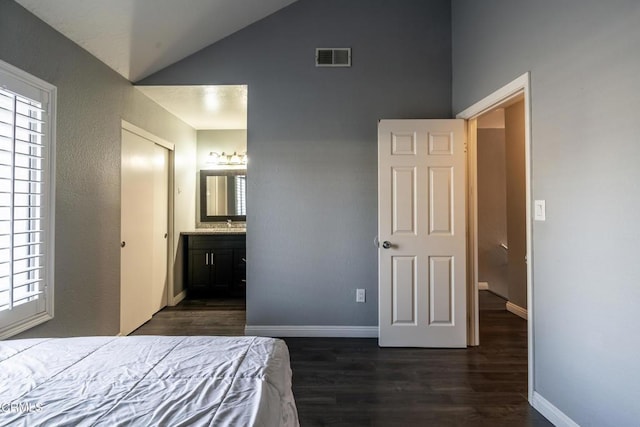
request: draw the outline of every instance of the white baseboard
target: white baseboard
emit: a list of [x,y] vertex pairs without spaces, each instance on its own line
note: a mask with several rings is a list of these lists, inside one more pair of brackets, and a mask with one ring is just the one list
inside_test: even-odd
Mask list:
[[334,337],[357,338],[378,338],[378,326],[312,326],[302,325],[298,326],[294,325],[289,326],[277,325],[245,325],[245,335],[250,336],[289,337]]
[[534,390],[531,405],[553,424],[557,427],[580,427],[580,426],[560,410],[535,391]]
[[173,298],[171,302],[170,306],[174,306],[178,304],[183,300],[185,299],[186,295],[186,290],[183,290],[183,291]]
[[523,308],[508,301],[506,304],[506,310],[526,320],[528,319],[528,314],[527,310]]
[[488,282],[478,282],[478,290],[489,290],[489,286]]

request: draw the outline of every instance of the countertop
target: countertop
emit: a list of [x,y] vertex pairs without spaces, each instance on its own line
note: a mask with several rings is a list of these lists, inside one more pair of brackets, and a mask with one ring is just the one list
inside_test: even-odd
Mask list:
[[180,235],[231,235],[246,234],[246,228],[235,228],[203,228],[186,231],[182,231]]

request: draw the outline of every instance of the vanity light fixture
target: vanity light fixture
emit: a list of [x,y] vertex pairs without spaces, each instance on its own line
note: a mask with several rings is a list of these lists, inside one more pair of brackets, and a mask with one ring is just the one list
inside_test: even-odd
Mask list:
[[239,154],[235,151],[232,155],[223,153],[219,154],[215,152],[210,152],[207,158],[206,163],[210,165],[247,165],[247,157],[246,153]]
[[215,152],[210,152],[206,160],[206,164],[211,165],[216,165],[220,164],[221,158],[220,154],[219,154]]
[[229,162],[229,164],[235,164],[233,165],[241,164],[241,161],[240,156],[238,156],[237,152],[233,152],[235,153],[230,157]]

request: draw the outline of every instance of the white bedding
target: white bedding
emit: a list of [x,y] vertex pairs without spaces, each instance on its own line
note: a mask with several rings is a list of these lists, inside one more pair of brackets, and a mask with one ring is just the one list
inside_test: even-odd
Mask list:
[[0,425],[37,426],[202,426],[299,426],[297,413],[291,389],[291,373],[288,350],[284,342],[276,339],[256,337],[179,337],[132,336],[128,337],[96,337],[18,340],[0,342]]

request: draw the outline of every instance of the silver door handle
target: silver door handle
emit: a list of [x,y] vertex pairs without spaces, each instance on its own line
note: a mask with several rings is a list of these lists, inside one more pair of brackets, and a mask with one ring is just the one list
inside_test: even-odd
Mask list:
[[209,265],[209,253],[206,253],[206,256],[205,265]]
[[388,249],[391,248],[392,245],[391,242],[387,241],[384,241],[382,245],[382,246],[384,249]]

